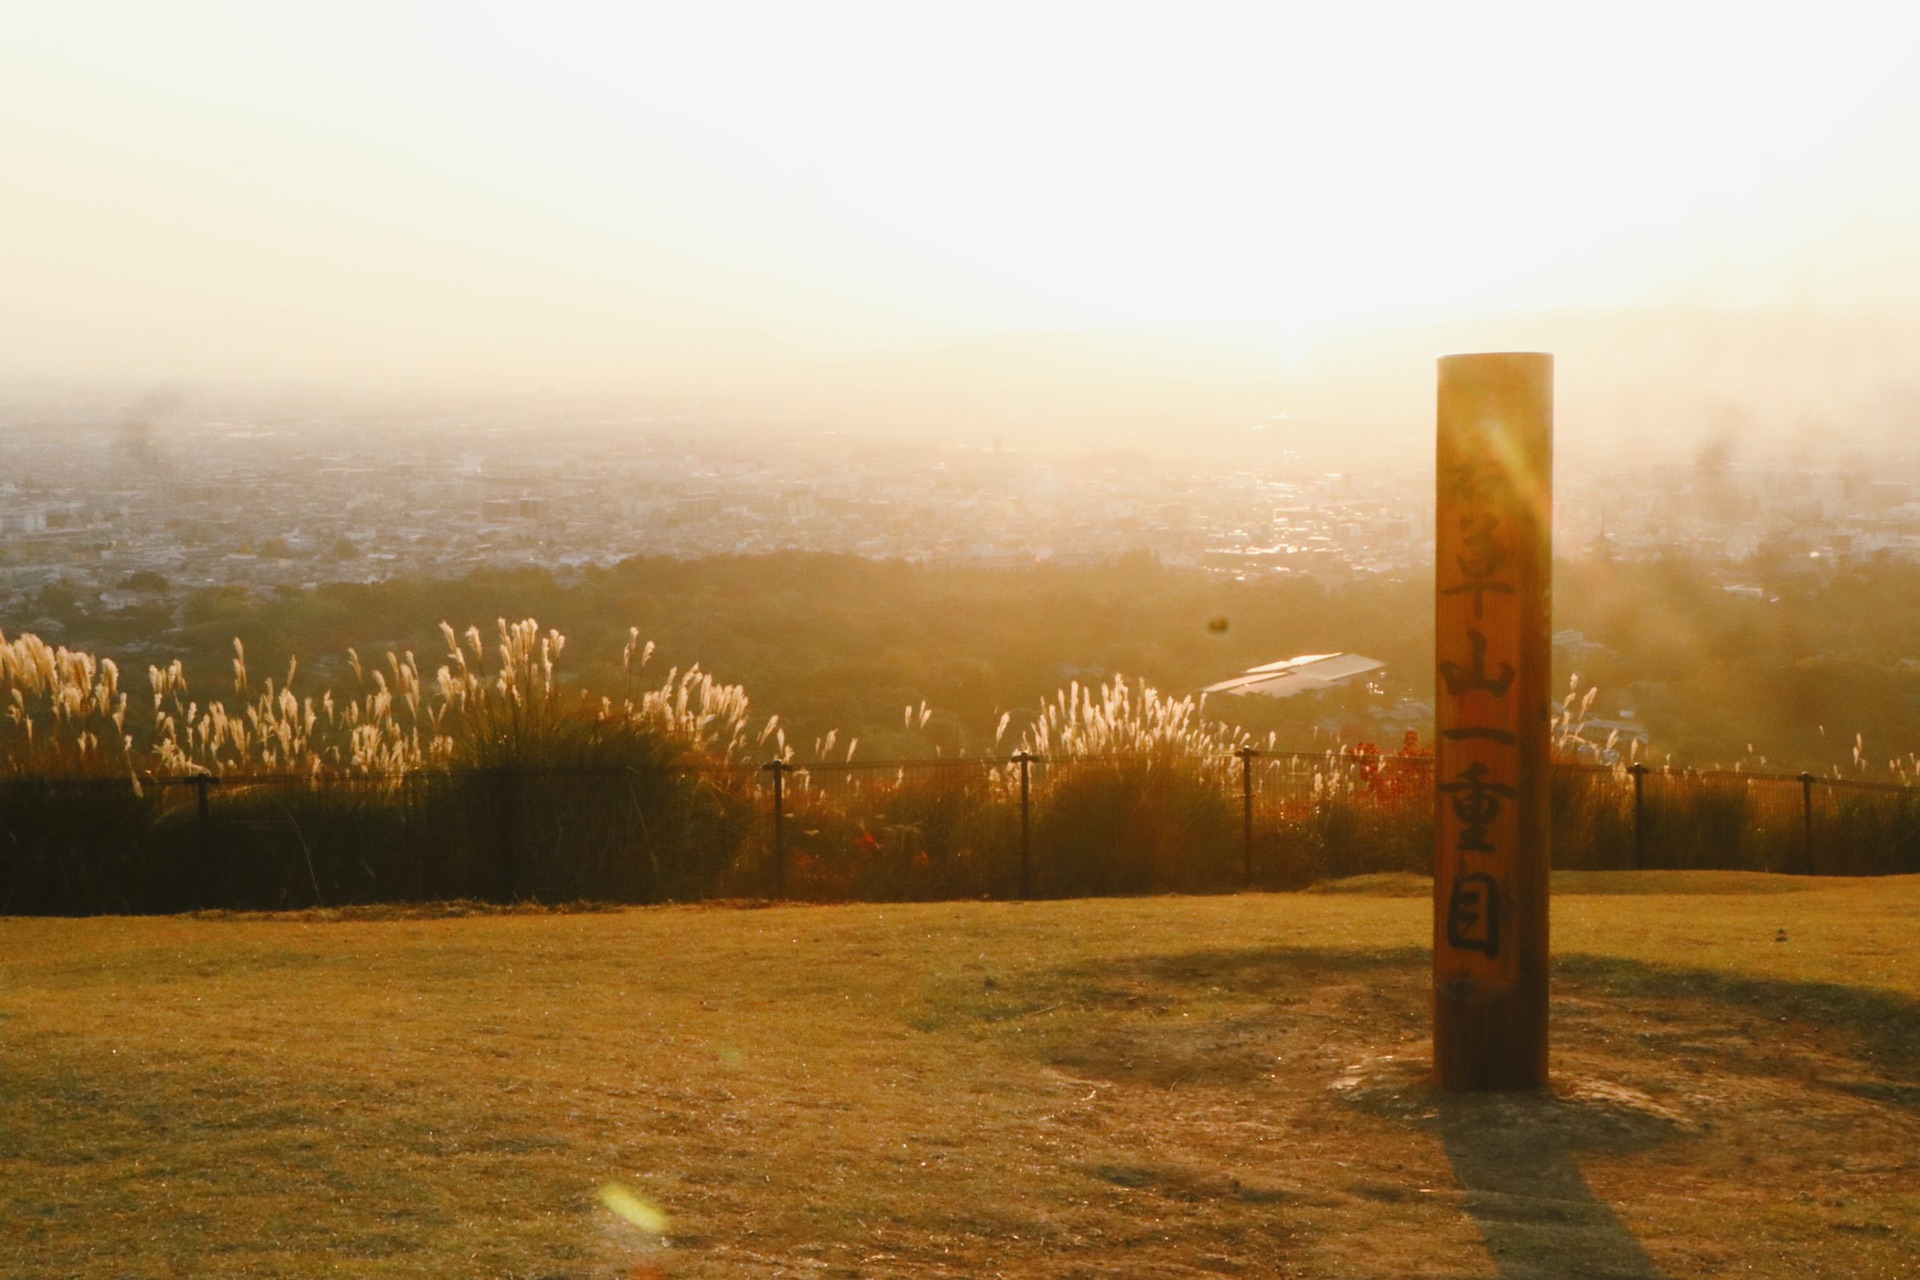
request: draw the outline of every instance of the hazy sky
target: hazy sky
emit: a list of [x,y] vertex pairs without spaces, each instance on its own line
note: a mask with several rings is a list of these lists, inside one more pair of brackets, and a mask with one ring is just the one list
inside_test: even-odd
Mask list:
[[0,375],[283,376],[382,380],[643,382],[705,345],[748,339],[844,351],[1006,330],[1179,329],[1309,345],[1336,325],[1435,322],[1491,309],[1699,306],[1912,307],[1920,297],[1920,4],[1518,4],[716,4],[633,5],[56,3],[0,4]]

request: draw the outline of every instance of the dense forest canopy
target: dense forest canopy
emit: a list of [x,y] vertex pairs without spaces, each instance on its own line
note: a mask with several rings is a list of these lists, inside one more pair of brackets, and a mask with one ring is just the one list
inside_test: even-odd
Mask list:
[[[26,631],[117,659],[138,692],[148,663],[184,658],[191,687],[203,697],[229,691],[233,638],[243,639],[254,678],[283,675],[297,655],[301,691],[348,684],[347,648],[373,660],[389,649],[414,652],[430,673],[445,650],[438,623],[477,624],[491,640],[495,619],[533,616],[568,635],[564,676],[598,692],[621,692],[621,653],[632,627],[657,644],[654,669],[698,663],[724,680],[746,684],[759,716],[779,713],[791,739],[803,745],[832,728],[869,758],[988,750],[1003,711],[1018,725],[1064,684],[1136,676],[1169,693],[1189,693],[1252,664],[1311,652],[1358,651],[1388,664],[1375,682],[1284,700],[1214,699],[1208,712],[1305,749],[1339,738],[1397,743],[1406,727],[1425,731],[1431,688],[1431,581],[1423,577],[1324,582],[1300,575],[1239,582],[1130,555],[1100,566],[982,569],[795,553],[763,557],[632,560],[565,579],[536,570],[250,593],[237,587],[182,592],[149,573],[125,585],[117,610],[53,583],[23,615],[2,620],[9,635]],[[1733,573],[1674,554],[1627,562],[1584,556],[1556,566],[1556,682],[1600,688],[1591,713],[1645,725],[1654,760],[1795,768],[1850,764],[1857,734],[1875,768],[1920,748],[1920,568],[1886,560],[1836,567],[1785,557],[1763,557]],[[934,712],[925,729],[902,730],[902,707],[927,702]]]

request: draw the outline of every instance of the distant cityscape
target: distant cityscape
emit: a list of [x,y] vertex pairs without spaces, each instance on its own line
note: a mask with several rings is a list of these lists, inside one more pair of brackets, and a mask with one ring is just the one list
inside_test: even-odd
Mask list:
[[[268,589],[405,576],[458,576],[479,568],[536,565],[563,575],[635,556],[753,555],[795,550],[995,567],[1096,562],[1131,552],[1224,575],[1311,574],[1334,582],[1357,575],[1425,572],[1432,555],[1430,462],[1425,458],[1384,458],[1364,469],[1331,470],[1285,448],[1229,463],[1175,463],[1121,451],[1070,458],[1025,450],[1017,439],[962,450],[812,430],[790,433],[674,419],[542,424],[424,416],[378,428],[356,421],[303,418],[102,424],[0,422],[0,609],[14,631],[33,622],[35,593],[60,582],[89,609],[123,609],[161,592],[218,587]],[[1672,547],[1724,568],[1729,589],[1758,591],[1742,575],[1757,557],[1795,557],[1813,567],[1881,553],[1920,561],[1920,505],[1907,464],[1829,470],[1736,464],[1707,453],[1691,462],[1564,468],[1557,481],[1556,544],[1561,554],[1640,555]]]

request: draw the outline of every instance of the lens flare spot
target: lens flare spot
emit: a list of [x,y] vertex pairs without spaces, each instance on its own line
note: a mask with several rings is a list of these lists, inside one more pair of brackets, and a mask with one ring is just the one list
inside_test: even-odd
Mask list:
[[665,1212],[637,1194],[630,1188],[620,1183],[610,1182],[600,1186],[597,1195],[602,1205],[613,1213],[643,1230],[655,1235],[664,1234],[670,1221]]

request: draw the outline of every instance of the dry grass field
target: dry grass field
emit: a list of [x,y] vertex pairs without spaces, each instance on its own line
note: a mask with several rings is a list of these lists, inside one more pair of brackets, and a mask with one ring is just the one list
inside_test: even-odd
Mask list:
[[[1423,1086],[1427,912],[1422,883],[1385,878],[1324,893],[1058,902],[449,914],[0,921],[0,1273],[10,1277],[345,1276],[544,1277],[996,1276],[1912,1276],[1920,1274],[1920,879],[1811,882],[1716,872],[1567,875],[1556,881],[1555,1089],[1550,1096],[1439,1099]],[[663,1236],[629,1224],[597,1197],[617,1182],[669,1215]]]

